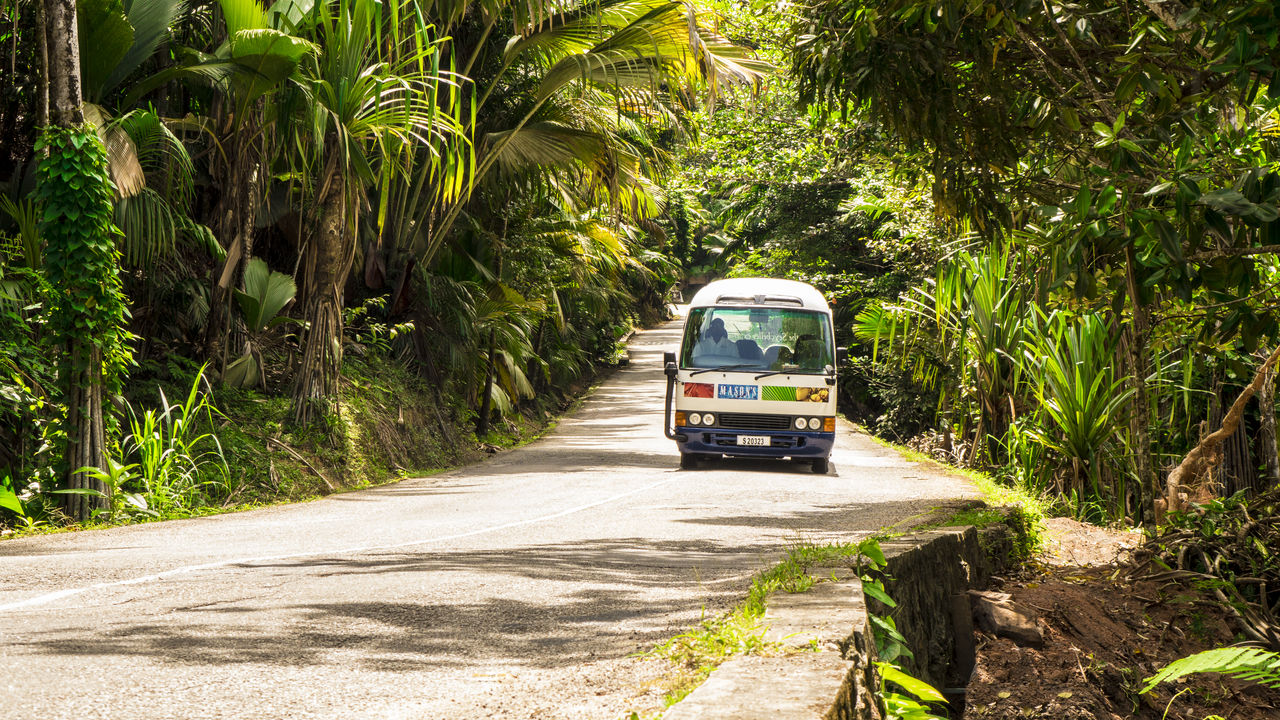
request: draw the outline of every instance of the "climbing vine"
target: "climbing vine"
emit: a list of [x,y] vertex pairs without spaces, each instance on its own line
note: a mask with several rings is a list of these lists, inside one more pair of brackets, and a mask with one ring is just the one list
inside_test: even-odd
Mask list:
[[[40,233],[46,244],[45,268],[52,291],[48,329],[59,352],[58,384],[67,404],[84,402],[81,383],[99,384],[108,399],[118,394],[122,377],[130,359],[124,322],[127,311],[117,270],[120,261],[116,242],[121,232],[113,225],[113,185],[108,174],[106,150],[90,126],[71,128],[51,127],[44,130],[36,146],[40,158],[36,197],[41,206]],[[75,432],[66,425],[70,417],[87,418],[95,414],[92,408],[80,407],[77,414],[67,408],[62,435]]]

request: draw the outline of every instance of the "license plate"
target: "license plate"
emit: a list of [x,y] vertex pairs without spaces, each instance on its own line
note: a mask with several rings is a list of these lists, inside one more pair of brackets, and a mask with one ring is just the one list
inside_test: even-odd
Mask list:
[[740,435],[737,439],[737,445],[742,446],[762,446],[766,447],[770,445],[770,436],[760,436]]

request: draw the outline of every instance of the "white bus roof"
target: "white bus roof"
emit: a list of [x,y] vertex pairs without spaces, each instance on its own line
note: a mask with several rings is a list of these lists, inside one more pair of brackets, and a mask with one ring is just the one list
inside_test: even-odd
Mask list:
[[826,300],[818,290],[805,283],[791,280],[764,278],[732,278],[712,282],[700,289],[689,304],[690,308],[716,306],[749,306],[800,307],[829,313],[830,309]]

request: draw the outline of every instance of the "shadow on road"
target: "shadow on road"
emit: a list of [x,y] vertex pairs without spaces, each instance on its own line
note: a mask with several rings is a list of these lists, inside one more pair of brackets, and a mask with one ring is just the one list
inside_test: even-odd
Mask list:
[[[236,566],[237,572],[248,573],[243,586],[290,577],[290,583],[324,582],[339,587],[417,587],[444,582],[451,594],[442,600],[397,597],[256,607],[251,598],[177,608],[161,623],[117,624],[91,639],[61,630],[41,633],[22,644],[27,650],[54,655],[138,655],[181,664],[255,663],[284,666],[351,663],[376,671],[409,672],[431,667],[464,667],[488,660],[533,667],[562,667],[646,650],[697,623],[700,613],[713,617],[741,601],[751,580],[741,568],[765,568],[788,548],[812,538],[860,524],[850,522],[851,515],[867,511],[868,507],[832,507],[827,510],[758,516],[704,516],[683,521],[712,527],[734,525],[776,529],[776,541],[735,544],[719,543],[711,533],[702,540],[656,540],[636,537],[583,540],[498,551],[398,551]],[[270,633],[252,615],[273,613],[289,619]],[[889,516],[918,506],[905,502],[876,504],[875,511]],[[696,585],[699,602],[691,604],[687,593],[666,593],[663,588]],[[521,587],[552,587],[547,596],[522,597]],[[409,575],[371,584],[367,576]]]

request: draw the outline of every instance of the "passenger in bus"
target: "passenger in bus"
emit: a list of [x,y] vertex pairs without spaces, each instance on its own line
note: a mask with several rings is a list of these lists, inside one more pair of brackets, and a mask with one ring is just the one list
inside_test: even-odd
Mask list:
[[791,349],[784,345],[772,345],[767,350],[764,357],[766,366],[773,370],[783,370],[787,365],[792,364],[792,353]]
[[703,333],[694,349],[694,356],[713,356],[733,358],[738,358],[738,353],[736,344],[728,339],[728,334],[722,318],[715,318],[711,322],[709,327]]
[[796,341],[794,362],[802,368],[811,369],[820,367],[822,362],[822,345],[812,334],[804,334],[797,337]]

